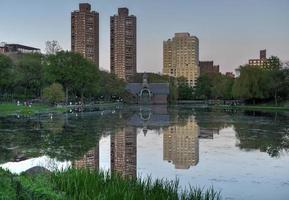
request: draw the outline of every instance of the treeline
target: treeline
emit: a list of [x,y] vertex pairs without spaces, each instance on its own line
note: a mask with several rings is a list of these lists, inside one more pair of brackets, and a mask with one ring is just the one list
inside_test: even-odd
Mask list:
[[84,58],[79,54],[66,51],[61,51],[54,54],[45,55],[39,54],[23,54],[16,59],[12,59],[5,55],[0,55],[0,92],[2,100],[7,100],[45,99],[51,103],[61,101],[65,101],[66,103],[70,100],[83,102],[85,97],[86,98],[108,100],[115,96],[120,96],[125,94],[125,82],[119,79],[115,76],[105,71],[98,70],[98,67],[88,60]]
[[288,63],[283,65],[277,57],[271,56],[265,65],[266,67],[255,66],[245,65],[239,67],[236,71],[239,76],[235,79],[222,74],[206,75],[200,76],[195,87],[196,88],[191,88],[191,99],[200,99],[204,100],[209,99],[242,99],[252,103],[271,101],[274,101],[276,105],[281,101],[288,100],[289,96],[289,69]]

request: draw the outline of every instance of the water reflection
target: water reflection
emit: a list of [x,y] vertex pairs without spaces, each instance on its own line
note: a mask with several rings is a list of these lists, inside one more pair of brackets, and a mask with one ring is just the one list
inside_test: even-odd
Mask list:
[[136,128],[132,127],[125,127],[127,128],[122,128],[116,131],[115,134],[111,135],[111,169],[112,171],[120,174],[127,177],[136,177],[137,173],[137,168],[136,170],[137,162],[137,137]]
[[173,163],[176,169],[187,169],[198,164],[199,160],[199,138],[198,140],[199,132],[199,127],[196,122],[194,115],[188,117],[186,125],[174,125],[164,129],[163,138],[163,159]]
[[152,175],[152,177],[173,179],[177,176],[182,186],[195,185],[214,185],[217,189],[221,189],[225,197],[237,197],[236,199],[261,199],[280,197],[282,192],[288,196],[289,167],[289,115],[285,113],[274,113],[217,111],[184,107],[168,107],[164,106],[146,107],[129,107],[108,110],[97,110],[75,114],[53,114],[53,118],[46,114],[29,117],[18,116],[0,117],[0,166],[17,173],[24,171],[31,167],[38,166],[46,167],[51,170],[64,168],[71,166],[78,168],[88,168],[92,170],[109,169],[127,177],[131,177]]
[[97,147],[95,147],[87,152],[81,159],[73,161],[72,164],[73,167],[78,168],[84,168],[92,170],[99,170],[99,146],[98,141],[96,146]]

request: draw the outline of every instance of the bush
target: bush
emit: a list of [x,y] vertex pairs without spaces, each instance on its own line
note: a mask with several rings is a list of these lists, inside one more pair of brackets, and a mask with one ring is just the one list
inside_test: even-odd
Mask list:
[[64,101],[65,96],[63,88],[61,84],[57,83],[54,83],[48,87],[45,88],[43,92],[43,98],[49,102],[49,103],[54,104],[59,102]]

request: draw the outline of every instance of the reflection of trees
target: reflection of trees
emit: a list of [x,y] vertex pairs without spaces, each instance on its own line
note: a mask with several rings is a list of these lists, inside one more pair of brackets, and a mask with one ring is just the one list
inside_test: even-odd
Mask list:
[[20,156],[26,158],[39,156],[44,154],[62,161],[63,160],[72,160],[79,159],[87,152],[94,147],[103,133],[111,131],[123,124],[125,119],[121,114],[115,113],[114,115],[108,114],[100,115],[102,114],[78,114],[77,118],[74,114],[67,115],[65,120],[65,115],[55,116],[51,120],[49,116],[44,116],[30,119],[26,118],[17,119],[13,117],[5,118],[0,118],[0,129],[2,133],[0,131],[0,163],[11,161],[14,161],[16,157]]
[[284,150],[288,151],[289,147],[289,134],[288,127],[289,129],[288,119],[281,117],[280,116],[278,120],[274,120],[275,116],[248,116],[245,117],[241,116],[235,121],[234,126],[236,132],[236,136],[241,142],[237,145],[242,149],[258,149],[262,152],[267,152],[270,156],[275,157],[279,156],[280,152]]
[[258,149],[263,152],[267,152],[270,156],[274,157],[278,156],[282,150],[289,150],[289,131],[288,117],[279,114],[273,113],[249,112],[234,112],[214,111],[208,110],[206,111],[196,111],[196,118],[200,127],[201,132],[199,133],[202,134],[202,129],[212,129],[219,130],[233,125],[236,132],[236,136],[240,142],[236,145],[242,149]]
[[[48,115],[36,116],[32,118],[0,117],[0,163],[39,156],[45,154],[51,157],[60,160],[74,160],[79,159],[86,153],[93,148],[102,134],[115,132],[115,129],[125,126],[135,113],[138,115],[139,110],[130,111],[126,108],[120,112],[116,111],[114,114],[88,113],[80,114],[55,115],[52,120]],[[240,142],[237,146],[242,149],[258,149],[261,151],[266,152],[271,156],[278,156],[281,151],[289,149],[289,131],[288,116],[274,115],[255,112],[254,113],[232,112],[228,112],[183,108],[173,109],[168,109],[169,120],[168,124],[172,126],[176,125],[181,126],[186,126],[189,116],[194,115],[197,123],[200,128],[200,134],[202,134],[202,130],[219,130],[233,125],[236,132],[236,136]],[[152,129],[156,130],[162,126],[154,123]]]

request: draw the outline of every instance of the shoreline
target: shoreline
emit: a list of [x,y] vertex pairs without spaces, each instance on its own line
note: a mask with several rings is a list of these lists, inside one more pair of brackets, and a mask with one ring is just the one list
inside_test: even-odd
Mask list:
[[[106,103],[92,104],[87,104],[83,106],[78,105],[58,106],[50,106],[46,104],[33,104],[31,107],[22,105],[17,106],[16,104],[10,103],[4,103],[0,104],[0,116],[19,115],[30,115],[46,113],[64,113],[70,110],[81,109],[81,108],[86,110],[93,109],[91,110],[98,109],[105,109],[109,108],[113,106],[118,106],[122,105],[127,106],[141,106],[138,104],[127,104],[112,102],[104,102]],[[222,109],[250,111],[278,112],[289,112],[289,107],[282,106],[264,105],[238,105],[234,106],[228,105],[208,105],[204,104],[184,103],[186,104],[178,103],[171,104],[166,104],[166,106],[174,106],[198,108],[210,108],[222,110]],[[156,106],[154,105],[145,105],[148,106]]]

